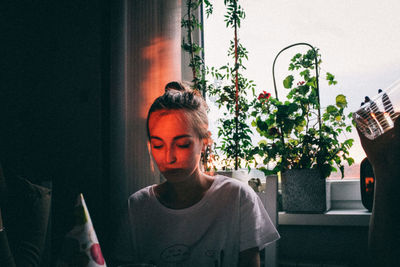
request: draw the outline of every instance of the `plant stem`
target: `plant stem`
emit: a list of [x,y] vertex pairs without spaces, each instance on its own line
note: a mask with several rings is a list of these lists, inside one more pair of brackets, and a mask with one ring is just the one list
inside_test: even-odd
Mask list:
[[[235,90],[236,88],[235,95],[235,123],[236,139],[238,138],[238,130],[239,132],[238,125],[239,108],[238,101],[239,96],[238,75],[238,63],[237,65],[238,59],[238,53],[237,48],[238,44],[237,31],[237,1],[235,1],[234,4],[234,34],[235,64]],[[239,150],[238,141],[239,140],[235,140],[235,170],[238,170],[238,158]]]
[[188,35],[187,35],[190,48],[191,65],[193,76],[193,80],[196,80],[196,68],[194,62],[193,41],[192,43],[192,27],[191,22],[192,24],[191,13],[191,8],[192,2],[193,1],[189,0],[187,2],[188,9],[187,7],[188,23]]

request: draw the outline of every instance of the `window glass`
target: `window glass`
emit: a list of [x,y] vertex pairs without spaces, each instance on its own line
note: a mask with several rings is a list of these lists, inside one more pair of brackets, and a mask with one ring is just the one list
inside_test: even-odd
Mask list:
[[[242,22],[239,32],[239,37],[242,43],[249,51],[249,59],[245,64],[247,68],[246,77],[255,81],[257,85],[257,93],[265,91],[273,93],[272,64],[275,56],[283,48],[291,44],[299,42],[306,42],[320,49],[322,57],[322,75],[328,71],[335,75],[338,84],[334,86],[329,86],[320,79],[321,86],[320,90],[322,107],[334,102],[336,94],[345,94],[349,103],[348,112],[356,110],[366,95],[371,96],[376,95],[379,88],[383,89],[396,80],[400,78],[400,51],[398,47],[400,43],[400,17],[397,12],[400,8],[400,1],[394,0],[379,1],[371,0],[295,0],[277,1],[254,0],[240,2],[246,13],[246,17]],[[225,28],[224,18],[225,8],[222,1],[213,1],[214,12],[205,22],[204,32],[205,58],[207,66],[218,67],[228,63],[227,51],[230,41],[233,37],[233,30]],[[285,51],[279,58],[276,64],[275,72],[279,93],[283,94],[282,80],[288,75],[287,68],[291,57],[298,52],[305,52],[307,48],[296,47]],[[365,156],[355,130],[347,136],[356,140],[351,150],[351,155],[355,160],[355,164],[345,171],[346,178],[359,178],[359,164]],[[217,136],[216,123],[211,121],[213,138]],[[216,108],[212,107],[210,112],[217,112]],[[339,172],[332,177],[341,177]]]

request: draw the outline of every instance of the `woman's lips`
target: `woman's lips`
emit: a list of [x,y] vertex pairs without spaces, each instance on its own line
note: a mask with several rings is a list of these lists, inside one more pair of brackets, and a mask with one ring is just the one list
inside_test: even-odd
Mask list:
[[184,172],[184,169],[180,168],[175,168],[171,169],[167,169],[161,173],[165,174],[163,175],[167,175],[178,174]]

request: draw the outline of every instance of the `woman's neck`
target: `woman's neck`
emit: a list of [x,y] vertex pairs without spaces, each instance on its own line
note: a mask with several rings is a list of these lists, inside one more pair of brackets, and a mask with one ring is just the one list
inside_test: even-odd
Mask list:
[[214,178],[205,174],[200,172],[199,174],[184,180],[184,181],[171,183],[167,181],[155,187],[155,192],[158,199],[163,205],[169,208],[176,209],[182,209],[187,208],[195,204],[200,201],[207,191],[211,186],[214,180]]

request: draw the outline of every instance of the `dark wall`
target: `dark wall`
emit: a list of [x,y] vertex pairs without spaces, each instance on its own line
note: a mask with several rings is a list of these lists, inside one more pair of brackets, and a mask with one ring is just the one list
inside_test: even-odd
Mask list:
[[53,190],[52,217],[52,259],[56,259],[65,234],[73,225],[73,207],[79,193],[83,193],[106,261],[113,248],[113,237],[119,224],[118,219],[129,195],[143,186],[159,181],[159,175],[150,169],[144,126],[147,110],[154,98],[162,93],[164,85],[171,80],[181,80],[181,38],[180,25],[181,1],[147,0],[129,1],[127,6],[123,0],[54,1],[46,0],[16,1],[3,1],[0,5],[0,126],[0,158],[3,165],[34,182],[51,181]]
[[50,160],[51,156],[45,152],[51,145],[49,130],[49,121],[53,118],[48,111],[53,109],[51,99],[51,93],[54,86],[54,81],[48,78],[53,76],[52,69],[56,46],[51,37],[54,32],[54,26],[50,15],[53,8],[46,5],[29,2],[25,4],[10,1],[1,4],[1,56],[0,60],[1,64],[0,116],[1,120],[1,154],[3,163],[22,174],[28,174],[38,179],[51,173],[51,166],[44,174],[39,170],[42,169],[40,162]]
[[110,56],[109,41],[109,4],[107,0],[73,1],[68,1],[10,1],[1,3],[0,30],[1,34],[0,109],[0,153],[2,162],[7,168],[34,181],[51,180],[53,184],[53,254],[56,255],[60,241],[73,222],[72,209],[78,193],[83,192],[100,242],[108,237],[106,229],[108,210],[108,144],[109,106],[109,60]]

